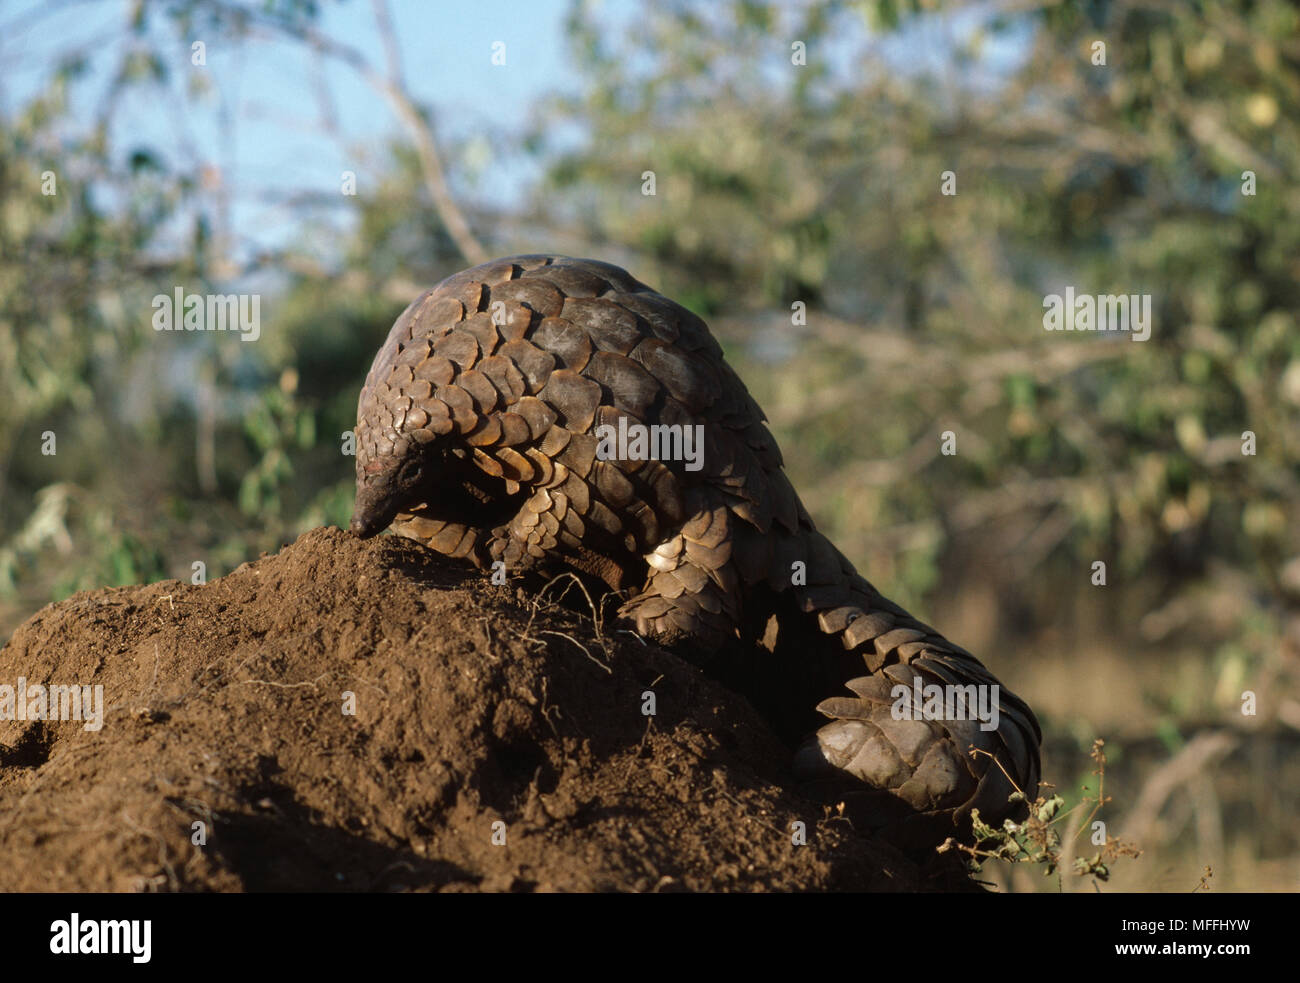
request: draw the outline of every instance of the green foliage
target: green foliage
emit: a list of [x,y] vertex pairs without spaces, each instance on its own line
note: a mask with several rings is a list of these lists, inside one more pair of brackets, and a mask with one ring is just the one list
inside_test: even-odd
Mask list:
[[[1300,59],[1293,43],[1300,16],[1289,2],[1055,6],[1000,11],[966,36],[941,30],[932,4],[817,5],[817,17],[782,3],[660,4],[618,32],[593,5],[575,3],[569,22],[591,85],[538,122],[534,140],[544,158],[557,120],[580,124],[591,134],[585,145],[552,148],[549,207],[556,217],[585,225],[587,239],[635,244],[647,258],[640,274],[711,314],[769,414],[817,513],[852,557],[890,581],[923,591],[938,581],[906,574],[947,551],[955,532],[986,535],[1022,558],[1004,568],[1013,575],[1037,557],[1060,575],[1102,555],[1127,577],[1167,585],[1214,576],[1204,557],[1276,585],[1283,564],[1300,554],[1300,292],[1293,262],[1300,248],[1300,205],[1286,176],[1300,171]],[[1082,293],[1151,294],[1155,329],[1149,342],[1044,332],[1042,298],[1071,284]],[[764,339],[746,310],[787,308],[795,299],[809,304],[808,328],[778,328],[797,340],[779,371],[805,383],[803,393],[781,394],[747,353]],[[932,455],[919,467],[882,468],[864,487],[862,461],[898,462],[934,435],[937,419],[960,435],[957,458]],[[906,562],[881,535],[927,523],[933,516],[970,516],[971,525],[919,537],[927,561]],[[936,78],[889,47],[891,32],[912,38],[911,52],[938,39],[945,74]],[[1017,39],[1017,56],[992,64],[956,55],[990,39]],[[810,68],[791,64],[790,38],[807,44]],[[641,173],[657,174],[656,196],[641,195]],[[940,194],[941,173],[956,174],[957,195]],[[1107,65],[1092,64],[1092,43],[1107,42]],[[1240,453],[1247,429],[1258,437],[1255,457]],[[1256,174],[1256,195],[1242,194],[1246,170]],[[826,70],[836,52],[855,72]]]
[[[1026,806],[1023,821],[1005,820],[1001,827],[991,827],[981,819],[978,810],[972,810],[973,845],[967,845],[950,838],[937,849],[940,854],[955,850],[968,856],[971,873],[980,874],[989,861],[1037,865],[1045,877],[1057,876],[1059,890],[1062,865],[1068,862],[1070,872],[1077,876],[1089,876],[1102,883],[1110,879],[1112,865],[1120,858],[1138,859],[1140,850],[1107,834],[1104,843],[1090,856],[1073,856],[1075,840],[1092,830],[1093,822],[1109,799],[1104,794],[1106,756],[1103,750],[1104,742],[1097,739],[1090,754],[1097,767],[1093,774],[1099,777],[1096,795],[1089,796],[1085,788],[1078,804],[1066,809],[1066,800],[1059,794],[1039,795]],[[1075,834],[1063,838],[1059,827],[1073,818]],[[1018,788],[1009,798],[1010,803],[1027,802],[1025,793]],[[988,753],[972,749],[972,755]],[[993,760],[990,767],[1001,767]]]

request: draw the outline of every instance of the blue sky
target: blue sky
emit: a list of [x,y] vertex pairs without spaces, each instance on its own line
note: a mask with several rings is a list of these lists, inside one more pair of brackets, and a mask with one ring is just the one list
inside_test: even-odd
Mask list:
[[[356,171],[363,193],[367,178],[383,165],[386,143],[401,127],[386,102],[348,66],[312,57],[302,46],[283,42],[256,42],[226,46],[217,37],[181,39],[161,20],[150,32],[175,58],[167,64],[180,90],[193,78],[209,90],[180,104],[143,90],[123,104],[113,127],[115,150],[124,155],[136,146],[147,146],[177,164],[211,162],[238,193],[232,222],[248,245],[289,234],[288,208],[266,202],[267,192],[289,195],[306,190],[337,195],[343,170]],[[434,108],[442,147],[457,174],[477,176],[472,193],[488,203],[507,207],[520,201],[536,168],[520,156],[496,157],[488,137],[515,134],[528,123],[530,107],[550,93],[578,90],[563,29],[565,0],[442,2],[394,0],[391,7],[407,83],[417,100]],[[75,49],[89,57],[90,79],[73,111],[75,126],[93,118],[110,73],[130,41],[125,26],[131,5],[123,0],[53,4],[23,0],[4,0],[0,7],[0,112],[14,113],[45,86],[57,55]],[[322,31],[382,63],[381,46],[370,2],[323,3]],[[207,68],[190,65],[190,41],[205,41]],[[618,0],[606,0],[604,13],[625,17],[632,7]],[[505,66],[491,64],[494,42],[505,43]],[[327,113],[335,116],[341,141],[322,127]],[[236,124],[222,128],[223,116]]]
[[[202,163],[212,166],[234,192],[232,219],[236,255],[283,243],[298,232],[305,209],[287,198],[305,193],[337,197],[342,171],[356,172],[360,191],[385,169],[387,144],[394,133],[406,140],[388,104],[350,68],[330,60],[318,60],[302,45],[277,40],[226,44],[217,36],[179,38],[166,20],[155,17],[150,42],[163,51],[176,99],[142,88],[122,103],[112,129],[114,151],[122,157],[143,146],[183,171]],[[461,189],[484,203],[506,209],[524,202],[537,164],[520,153],[500,152],[528,122],[531,108],[551,93],[576,93],[581,85],[563,29],[568,0],[476,0],[472,3],[426,0],[391,0],[405,78],[416,100],[434,109],[438,136],[450,170],[469,186]],[[89,58],[89,82],[79,88],[71,125],[83,126],[95,116],[111,73],[132,41],[126,26],[132,3],[119,0],[0,0],[0,112],[11,115],[44,87],[57,57],[75,49]],[[947,46],[977,26],[982,15],[978,4],[944,19],[926,18],[898,35],[884,39],[875,53],[900,74],[923,68],[942,73]],[[326,35],[357,48],[382,68],[382,51],[371,2],[324,0],[320,27]],[[830,59],[834,77],[847,81],[864,68],[857,38],[832,42],[827,51],[809,55]],[[638,0],[603,0],[596,12],[603,22],[621,27],[637,23]],[[1015,61],[1016,38],[994,39],[986,51],[987,64],[1004,70]],[[205,41],[207,67],[192,67],[190,44]],[[491,63],[495,42],[505,43],[505,66]],[[774,60],[788,59],[785,40],[774,39]],[[338,138],[323,125],[328,114],[336,118]],[[350,209],[339,208],[334,220],[347,223]]]

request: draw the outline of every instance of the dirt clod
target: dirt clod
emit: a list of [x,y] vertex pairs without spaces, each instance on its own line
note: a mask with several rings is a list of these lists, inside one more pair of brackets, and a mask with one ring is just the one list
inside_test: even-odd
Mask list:
[[[0,684],[103,686],[103,729],[89,731],[81,721],[0,719],[0,891],[151,891],[921,890],[971,888],[953,867],[939,862],[924,869],[785,787],[789,753],[746,702],[676,656],[514,586],[492,586],[483,575],[395,536],[362,541],[338,529],[324,528],[202,587],[176,581],[84,592],[37,612],[0,651]],[[796,821],[806,824],[806,846],[791,843]],[[642,715],[647,692],[654,692],[655,716]]]

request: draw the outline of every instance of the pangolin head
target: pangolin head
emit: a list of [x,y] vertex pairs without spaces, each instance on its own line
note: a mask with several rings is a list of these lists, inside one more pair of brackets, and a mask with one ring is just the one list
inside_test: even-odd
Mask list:
[[[399,513],[426,500],[427,490],[434,462],[431,447],[420,443],[392,428],[377,432],[360,422],[357,431],[356,464],[356,497],[350,526],[352,531],[362,538],[373,536],[387,528]],[[365,404],[370,391],[368,386],[363,392],[359,409],[359,422],[369,419]]]
[[[424,501],[429,477],[434,473],[436,451],[430,440],[416,440],[412,433],[410,410],[414,407],[413,393],[404,391],[412,378],[411,373],[397,371],[397,358],[404,344],[410,344],[412,324],[422,304],[431,293],[425,292],[408,306],[396,320],[385,343],[377,352],[359,396],[355,437],[356,496],[350,529],[363,538],[374,536],[388,527],[400,511]],[[432,437],[426,432],[421,432],[420,437]]]

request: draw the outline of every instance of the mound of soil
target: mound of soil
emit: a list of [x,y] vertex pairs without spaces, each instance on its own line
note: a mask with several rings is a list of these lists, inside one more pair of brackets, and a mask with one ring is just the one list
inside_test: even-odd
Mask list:
[[[0,891],[525,890],[952,890],[974,886],[942,857],[923,869],[886,844],[861,836],[843,818],[787,788],[789,753],[746,702],[673,655],[556,602],[560,593],[587,603],[571,577],[538,591],[492,585],[485,576],[398,537],[360,540],[338,529],[322,528],[203,587],[176,582],[84,592],[39,611],[0,650],[0,686],[71,685],[103,687],[103,728],[72,720],[0,720]],[[796,821],[806,828],[806,845],[792,843]]]

